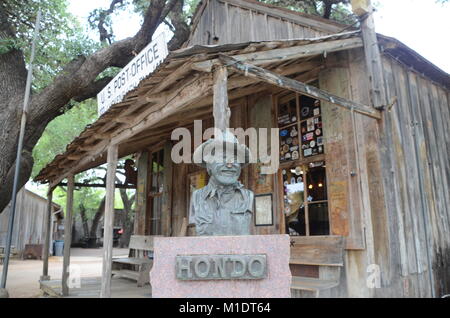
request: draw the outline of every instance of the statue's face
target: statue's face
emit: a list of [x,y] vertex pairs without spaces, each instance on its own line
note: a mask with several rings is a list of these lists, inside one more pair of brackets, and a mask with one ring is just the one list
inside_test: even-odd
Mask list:
[[214,163],[207,163],[207,168],[209,175],[213,178],[220,184],[227,185],[231,185],[237,182],[241,172],[241,166],[238,162],[228,163],[223,162],[218,163],[216,162]]

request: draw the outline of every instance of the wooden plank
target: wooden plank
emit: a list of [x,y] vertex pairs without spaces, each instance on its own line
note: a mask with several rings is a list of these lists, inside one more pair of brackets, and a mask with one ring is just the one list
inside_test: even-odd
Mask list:
[[366,59],[366,65],[370,82],[370,88],[372,104],[375,108],[380,109],[387,105],[385,97],[385,89],[382,65],[381,57],[375,28],[373,15],[374,9],[369,0],[365,1],[357,0],[353,0],[352,3],[353,9],[356,14],[360,14],[361,31],[364,45],[364,51]]
[[69,277],[70,251],[72,239],[72,233],[73,211],[73,207],[74,185],[74,175],[70,174],[67,178],[68,184],[67,190],[66,205],[66,210],[64,232],[64,247],[63,262],[62,285],[62,293],[65,297],[69,295],[68,279]]
[[165,236],[170,236],[172,231],[171,221],[172,219],[172,197],[173,175],[173,163],[171,158],[172,142],[168,141],[169,142],[165,142],[163,149],[164,157],[163,168],[163,185],[164,185],[162,197],[161,226],[161,234]]
[[115,182],[118,154],[118,144],[109,145],[107,159],[106,195],[104,219],[104,229],[103,250],[102,273],[102,278],[100,296],[102,298],[111,298],[111,280],[113,239],[114,211]]
[[[363,45],[361,38],[357,37],[353,37],[353,38],[334,40],[289,47],[256,52],[236,55],[230,57],[241,62],[249,62],[255,65],[262,65],[277,62],[298,59],[317,55],[321,55],[325,52],[329,53],[339,51],[360,47]],[[193,63],[191,67],[195,70],[206,72],[211,72],[214,65],[221,65],[219,59],[213,59],[204,61]]]
[[134,234],[141,235],[145,235],[145,212],[147,208],[147,204],[148,170],[148,151],[140,152],[140,155],[138,159],[137,168],[138,175],[137,179],[136,202],[135,214],[134,223]]
[[[384,157],[390,156],[383,161],[388,161],[390,166],[387,170],[392,172],[384,176],[386,188],[391,189],[386,192],[387,198],[388,209],[396,212],[391,214],[389,225],[392,241],[390,250],[393,257],[393,264],[399,264],[396,266],[392,266],[392,275],[408,276],[408,265],[407,248],[405,236],[404,212],[401,200],[402,196],[400,183],[404,181],[400,176],[400,170],[398,166],[402,161],[401,154],[397,151],[401,148],[400,133],[394,113],[390,111],[384,117],[384,125],[386,128],[382,131],[386,136],[386,146]],[[385,59],[383,67],[385,76],[386,90],[388,100],[393,100],[397,97],[396,86],[391,65],[389,60]],[[399,286],[397,290],[401,292],[404,286]],[[394,276],[393,280],[396,280]]]
[[318,291],[327,289],[335,287],[339,285],[339,281],[333,280],[326,280],[314,278],[293,276],[292,278],[291,289],[297,290],[301,290]]
[[340,236],[300,236],[296,237],[291,237],[291,249],[290,264],[315,265],[338,266],[343,266],[344,252],[344,237]]
[[242,0],[219,0],[219,1],[232,4],[239,7],[258,12],[274,17],[280,18],[305,26],[331,33],[336,33],[343,28],[336,23],[329,22],[319,18],[315,18],[311,16],[301,14],[288,10],[276,6],[264,5],[260,4],[257,2],[253,2]]
[[328,92],[306,84],[277,74],[268,70],[246,63],[240,62],[226,55],[220,55],[220,59],[223,64],[238,72],[242,73],[247,76],[253,77],[276,86],[297,92],[298,93],[343,107],[368,116],[373,118],[380,119],[380,115],[378,111],[372,108],[349,100],[330,93]]
[[421,258],[419,244],[417,237],[418,230],[416,226],[415,217],[415,211],[418,211],[417,200],[419,193],[417,192],[416,173],[415,156],[413,153],[413,137],[410,114],[408,110],[408,97],[407,86],[405,80],[405,71],[398,64],[392,64],[392,72],[395,84],[398,99],[398,103],[394,107],[392,112],[399,128],[399,146],[396,150],[401,157],[398,168],[399,174],[397,177],[401,180],[399,183],[402,194],[402,198],[404,218],[405,233],[408,261],[408,271],[410,275],[415,273],[422,272],[420,261]]
[[53,189],[49,187],[47,195],[47,208],[44,229],[44,234],[43,257],[43,272],[40,280],[49,280],[50,278],[48,275],[48,268],[49,250],[51,234],[51,225],[52,219],[53,203],[52,201]]
[[188,203],[190,199],[188,196],[188,188],[187,181],[188,165],[183,163],[174,165],[173,178],[173,193],[177,193],[173,197],[172,214],[172,218],[171,222],[172,226],[172,235],[176,233],[174,231],[181,228],[183,220],[188,217]]
[[[258,96],[249,96],[249,103],[248,111],[249,115],[249,127],[253,127],[257,129],[262,128],[267,128],[267,152],[269,155],[273,151],[277,152],[279,149],[271,149],[270,136],[270,128],[274,127],[273,122],[274,115],[272,111],[273,109],[273,99],[271,95],[266,94],[262,94]],[[274,178],[278,175],[276,174],[269,174],[261,175],[260,170],[262,165],[260,162],[249,166],[249,188],[253,190],[255,194],[264,194],[273,193],[275,190],[274,186],[275,182]],[[278,228],[280,223],[279,213],[283,216],[280,209],[277,209],[276,195],[272,199],[273,226],[254,226],[254,231],[252,232],[256,235],[279,234]]]
[[124,264],[137,265],[148,264],[154,262],[150,259],[146,258],[138,258],[132,257],[130,258],[113,258],[112,262],[113,261],[115,263],[120,263]]
[[144,235],[132,235],[130,238],[129,248],[132,249],[143,250],[148,251],[152,251],[153,249],[154,236]]
[[213,96],[213,111],[214,121],[215,127],[219,129],[224,133],[230,126],[230,121],[231,111],[228,104],[227,83],[227,79],[228,75],[226,66],[222,66],[215,69],[214,73]]

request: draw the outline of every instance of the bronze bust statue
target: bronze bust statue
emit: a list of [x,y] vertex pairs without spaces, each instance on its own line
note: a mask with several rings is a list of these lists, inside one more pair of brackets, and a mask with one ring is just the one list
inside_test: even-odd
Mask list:
[[253,210],[253,192],[244,188],[242,184],[238,181],[243,166],[247,165],[250,161],[250,151],[245,145],[239,144],[235,136],[228,132],[226,132],[207,141],[198,147],[194,153],[194,162],[201,166],[206,168],[210,178],[208,183],[204,188],[194,191],[191,198],[190,213],[190,222],[196,224],[196,232],[198,236],[233,235],[250,235]]

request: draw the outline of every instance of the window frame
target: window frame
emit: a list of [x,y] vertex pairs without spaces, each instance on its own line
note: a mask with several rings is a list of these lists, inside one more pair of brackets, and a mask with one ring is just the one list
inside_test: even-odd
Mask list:
[[163,182],[164,174],[164,169],[156,171],[157,189],[158,191],[152,191],[153,187],[153,179],[154,175],[153,166],[153,155],[156,154],[156,162],[160,162],[164,164],[164,147],[160,147],[154,150],[149,150],[148,163],[148,179],[149,181],[147,194],[148,202],[149,216],[148,223],[148,230],[150,235],[161,235],[162,231],[162,211],[158,212],[160,213],[159,218],[155,216],[154,202],[154,200],[162,200],[162,196],[164,192],[164,188],[160,192],[160,185],[159,183],[162,179],[163,183],[163,188],[164,186],[164,180]]
[[[301,145],[302,145],[301,123],[305,122],[308,119],[300,119],[300,98],[301,94],[289,91],[279,93],[275,97],[275,108],[274,112],[275,116],[275,125],[281,130],[295,125],[298,131],[299,145],[299,158],[297,159],[280,162],[277,178],[281,182],[278,186],[278,193],[281,199],[280,202],[282,216],[282,220],[286,225],[282,227],[285,233],[293,237],[309,237],[332,236],[332,221],[329,200],[329,188],[327,185],[327,200],[324,200],[308,202],[308,189],[306,184],[307,180],[307,175],[310,164],[322,161],[326,166],[326,162],[325,158],[326,154],[326,147],[324,146],[322,153],[315,155],[304,157]],[[282,170],[292,169],[298,167],[299,165],[304,173],[303,178],[305,186],[304,194],[305,214],[305,235],[293,235],[289,234],[288,225],[286,224],[285,207],[285,196]],[[329,235],[310,235],[309,216],[309,204],[326,203],[327,203],[327,207],[329,227]],[[296,122],[281,126],[278,125],[279,111],[280,104],[287,102],[295,98],[296,104]],[[312,118],[320,116],[323,124],[323,117],[322,106],[321,108],[320,115],[311,117]],[[322,123],[322,138],[324,135]],[[327,168],[325,166],[325,177],[327,172]]]

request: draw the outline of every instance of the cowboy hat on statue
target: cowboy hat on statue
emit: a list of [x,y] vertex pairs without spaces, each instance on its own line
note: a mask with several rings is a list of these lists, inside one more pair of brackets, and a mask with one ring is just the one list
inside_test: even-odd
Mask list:
[[239,144],[237,139],[231,132],[216,130],[215,138],[207,140],[196,149],[193,156],[194,162],[198,165],[206,168],[210,178],[208,184],[203,188],[194,191],[191,198],[190,211],[190,223],[195,223],[197,235],[249,235],[251,231],[251,225],[253,206],[253,192],[244,188],[238,179],[242,168],[251,162],[250,150],[245,145]]

